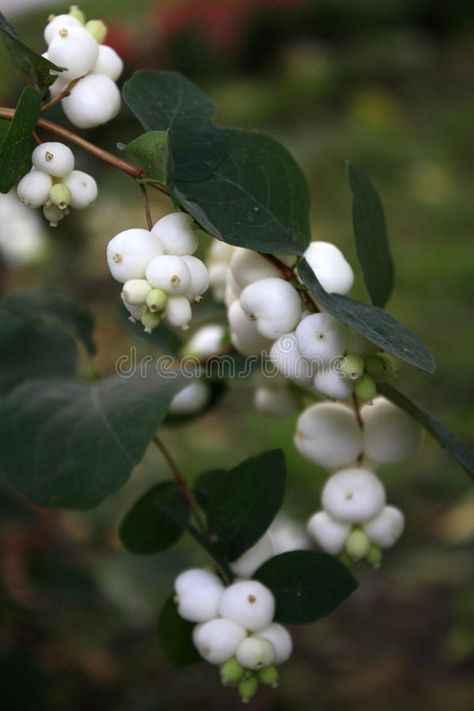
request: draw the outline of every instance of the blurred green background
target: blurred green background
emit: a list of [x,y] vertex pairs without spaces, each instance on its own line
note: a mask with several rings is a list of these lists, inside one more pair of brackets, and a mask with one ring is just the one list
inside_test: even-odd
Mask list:
[[[371,176],[384,201],[397,271],[397,287],[388,309],[431,347],[439,367],[434,379],[405,367],[399,385],[468,440],[473,436],[472,328],[474,145],[474,6],[468,0],[447,3],[424,0],[239,0],[189,0],[170,2],[97,0],[80,5],[90,17],[102,17],[111,26],[108,41],[125,57],[127,77],[137,68],[172,68],[184,72],[218,101],[220,124],[263,130],[280,139],[301,163],[311,187],[313,238],[334,241],[356,265],[344,161],[351,159]],[[187,670],[173,670],[159,650],[154,631],[157,612],[170,591],[174,574],[187,565],[206,562],[186,540],[169,554],[138,558],[121,550],[115,531],[122,515],[151,482],[169,476],[162,461],[150,450],[126,487],[94,512],[79,514],[39,510],[8,491],[1,491],[0,596],[1,697],[5,711],[143,711],[240,708],[236,694],[219,686],[215,669],[204,664]],[[260,710],[396,710],[403,708],[463,711],[472,708],[474,639],[473,561],[474,501],[466,475],[429,440],[415,462],[381,470],[390,501],[407,512],[407,532],[376,573],[357,565],[360,590],[332,616],[310,627],[295,628],[296,653],[283,669],[280,690],[260,694],[253,706]],[[5,263],[0,270],[2,291],[22,286],[52,285],[86,299],[96,316],[100,369],[112,373],[115,360],[135,345],[146,354],[142,341],[135,343],[118,318],[119,290],[105,269],[105,243],[119,230],[144,224],[140,196],[130,179],[78,153],[77,165],[97,177],[101,192],[94,208],[67,218],[56,231],[44,226],[47,242],[45,258],[19,270]],[[272,422],[252,410],[252,384],[231,385],[218,407],[196,422],[162,434],[189,478],[209,468],[230,465],[266,448],[283,446],[291,473],[286,511],[301,522],[317,508],[324,474],[301,459],[291,445],[296,416]],[[42,30],[48,14],[66,7],[47,5],[33,11],[25,0],[0,5],[14,7],[9,16],[32,47],[43,52]],[[91,140],[117,153],[116,144],[138,135],[141,129],[125,109],[112,125],[88,133]],[[0,48],[0,91],[3,105],[14,105],[23,83]],[[167,201],[152,197],[155,220],[169,208]],[[365,298],[359,269],[356,296]],[[63,122],[60,108],[50,118]]]

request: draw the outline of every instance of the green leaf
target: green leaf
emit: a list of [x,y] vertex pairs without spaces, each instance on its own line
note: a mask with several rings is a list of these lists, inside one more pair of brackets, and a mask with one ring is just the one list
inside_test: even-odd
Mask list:
[[145,170],[148,177],[166,188],[169,185],[172,174],[172,163],[170,151],[169,135],[168,131],[150,131],[140,136],[126,145],[125,150],[136,164]]
[[30,169],[32,164],[31,155],[35,144],[32,135],[40,112],[41,100],[39,92],[31,86],[26,86],[19,99],[14,116],[0,146],[0,192],[7,193]]
[[2,305],[36,323],[39,321],[60,327],[82,342],[88,353],[95,356],[96,346],[93,334],[95,324],[93,316],[87,307],[79,301],[59,291],[44,289],[20,289],[12,292],[3,299]]
[[309,194],[306,182],[300,168],[284,147],[276,141],[262,134],[219,128],[211,123],[216,108],[213,102],[197,87],[179,74],[171,72],[140,71],[124,84],[123,95],[125,102],[147,131],[169,131],[174,169],[174,197],[185,210],[189,212],[204,229],[217,238],[234,245],[262,251],[290,254],[303,253],[310,240],[309,213]]
[[0,13],[0,35],[8,51],[13,62],[20,70],[34,81],[39,87],[47,87],[55,81],[56,77],[50,74],[51,70],[61,73],[64,69],[57,66],[40,55],[23,43],[20,39],[14,27],[10,24],[2,13]]
[[126,482],[164,418],[171,399],[183,385],[182,379],[170,376],[166,378],[152,373],[145,377],[139,374],[128,378],[115,376],[90,384],[60,379],[37,380],[24,383],[8,393],[0,402],[0,469],[7,480],[29,498],[43,506],[82,510],[94,507]]
[[171,595],[165,603],[159,617],[157,630],[160,643],[162,648],[170,662],[176,666],[181,667],[196,663],[202,660],[193,643],[192,639],[192,635],[195,625],[181,618],[178,613],[176,604]]
[[440,445],[444,449],[465,469],[467,473],[474,477],[474,455],[458,437],[445,425],[426,411],[417,405],[404,395],[388,384],[380,383],[377,387],[379,392],[410,415],[425,429],[429,432]]
[[353,199],[352,208],[353,227],[359,261],[361,265],[368,292],[373,304],[383,308],[389,298],[393,289],[394,269],[388,239],[385,216],[382,204],[378,194],[367,175],[355,166],[348,162],[348,177]]
[[283,254],[302,254],[309,243],[310,231],[308,218],[310,202],[307,184],[299,166],[284,147],[272,138],[258,133],[229,129],[222,132],[226,137],[227,154],[206,181],[181,181],[178,172],[175,177],[175,195],[184,209],[188,211],[203,228],[215,237],[230,244],[268,253],[277,252]]
[[400,324],[389,314],[377,306],[358,302],[346,296],[335,294],[328,294],[323,288],[308,263],[303,258],[298,267],[298,273],[303,283],[307,286],[317,302],[327,311],[379,347],[403,361],[430,374],[434,373],[436,367],[433,357],[427,348],[414,333]]
[[253,577],[261,582],[273,592],[276,602],[275,620],[284,624],[307,624],[330,613],[356,589],[357,583],[345,566],[331,556],[320,552],[302,550],[279,554],[266,562],[256,571]]
[[272,450],[246,460],[232,470],[221,474],[218,485],[211,490],[208,508],[208,527],[212,535],[216,537],[216,543],[230,561],[235,560],[254,544],[267,530],[282,505],[285,487],[286,471],[284,456],[282,450]]
[[200,505],[205,510],[209,509],[208,508],[211,497],[220,483],[221,478],[226,474],[226,470],[213,470],[208,472],[203,473],[196,478],[193,483],[193,492],[195,497]]
[[178,509],[182,518],[187,520],[189,512],[182,495],[174,482],[167,481],[158,484],[148,491],[138,500],[127,514],[120,525],[119,534],[120,539],[125,548],[134,553],[141,554],[150,554],[165,550],[175,544],[183,534],[183,528],[164,511],[164,507],[171,506]]

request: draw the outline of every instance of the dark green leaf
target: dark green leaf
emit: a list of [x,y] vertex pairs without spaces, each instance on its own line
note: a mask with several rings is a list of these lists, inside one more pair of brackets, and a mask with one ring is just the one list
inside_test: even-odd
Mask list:
[[142,135],[135,139],[126,146],[125,150],[136,164],[145,170],[147,176],[163,186],[168,186],[172,173],[172,166],[169,141],[169,131],[151,131]]
[[393,289],[394,269],[388,239],[385,216],[382,204],[378,194],[367,175],[352,164],[348,162],[348,177],[353,198],[352,207],[353,227],[358,257],[360,262],[368,292],[373,304],[383,308],[389,298]]
[[206,472],[198,476],[193,483],[193,490],[195,497],[200,505],[205,510],[207,510],[211,497],[220,483],[221,478],[227,473],[225,470],[211,470],[213,471]]
[[23,91],[18,102],[14,116],[0,146],[0,192],[7,193],[30,169],[32,164],[31,155],[35,145],[32,135],[39,115],[41,104],[41,98],[39,92],[31,86],[26,86]]
[[189,512],[183,497],[175,483],[166,481],[158,484],[148,491],[138,500],[127,514],[120,525],[119,534],[120,539],[125,548],[137,554],[150,554],[165,550],[177,542],[182,534],[183,528],[163,510],[163,504],[174,507],[181,512],[179,516],[187,520]]
[[184,384],[179,377],[160,377],[152,372],[146,376],[139,373],[131,377],[111,377],[92,384],[85,384],[62,379],[36,380],[18,386],[0,401],[0,469],[7,480],[27,496],[40,505],[70,509],[86,509],[94,507],[126,482],[164,418],[171,399]]
[[410,415],[425,429],[431,434],[440,445],[444,449],[467,471],[467,473],[474,477],[474,455],[466,446],[449,428],[426,411],[418,406],[404,395],[388,384],[380,383],[377,387],[379,392]]
[[208,508],[208,526],[210,531],[217,539],[217,544],[229,560],[235,560],[254,544],[267,530],[282,505],[285,487],[286,471],[284,456],[282,450],[272,450],[246,460],[232,470],[221,474],[219,483],[211,492]]
[[63,68],[58,67],[31,49],[21,41],[14,27],[10,24],[2,13],[0,13],[0,35],[7,49],[14,64],[37,84],[41,87],[46,87],[53,83],[56,77],[50,74],[51,70],[58,72],[62,72]]
[[93,356],[96,352],[96,346],[93,335],[94,327],[94,319],[88,308],[79,301],[59,291],[44,289],[24,289],[12,292],[6,296],[2,302],[2,306],[7,306],[10,310],[35,322],[40,321],[44,323],[56,324],[81,341],[88,352]]
[[319,304],[331,314],[365,337],[380,348],[415,367],[432,374],[436,368],[432,355],[419,338],[408,329],[400,324],[384,310],[376,306],[355,301],[349,297],[336,294],[328,294],[321,285],[306,260],[302,260],[298,267],[299,276]]
[[178,615],[177,608],[172,596],[166,601],[159,617],[157,630],[160,643],[162,648],[170,662],[176,666],[181,667],[196,663],[202,660],[193,643],[192,639],[192,635],[195,625],[185,620]]
[[266,562],[257,570],[253,577],[261,582],[273,592],[276,602],[275,620],[285,624],[307,624],[330,613],[356,589],[357,583],[345,566],[331,556],[320,552],[302,550],[279,554]]
[[285,148],[275,140],[262,134],[230,129],[222,132],[226,139],[227,154],[207,180],[195,181],[181,181],[178,172],[175,177],[175,195],[184,209],[188,211],[203,228],[215,237],[230,244],[268,253],[302,254],[310,241],[309,214],[310,199],[306,181],[298,165]]

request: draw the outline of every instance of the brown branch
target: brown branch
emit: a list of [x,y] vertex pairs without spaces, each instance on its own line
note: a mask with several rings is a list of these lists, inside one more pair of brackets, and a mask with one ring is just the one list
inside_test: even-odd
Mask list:
[[145,184],[140,184],[139,186],[143,197],[146,220],[149,232],[152,230],[153,224],[153,220],[152,218],[150,204]]
[[[298,279],[298,284],[301,284],[294,268],[290,267],[273,255],[261,252],[258,253],[273,265],[280,270],[283,279],[290,282]],[[310,311],[315,312],[319,312],[320,310],[313,298],[304,285],[300,285],[304,287],[297,290],[300,292],[301,297]]]

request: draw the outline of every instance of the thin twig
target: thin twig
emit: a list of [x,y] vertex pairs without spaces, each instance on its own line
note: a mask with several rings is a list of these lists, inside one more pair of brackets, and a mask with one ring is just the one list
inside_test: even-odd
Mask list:
[[57,94],[56,96],[45,102],[41,108],[41,112],[47,111],[59,103],[64,98],[70,95],[71,92],[76,85],[82,77],[80,77],[75,79],[68,83],[64,90]]
[[145,213],[148,228],[151,232],[153,225],[153,220],[152,218],[150,204],[145,184],[139,184],[140,189],[143,197]]

